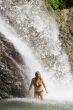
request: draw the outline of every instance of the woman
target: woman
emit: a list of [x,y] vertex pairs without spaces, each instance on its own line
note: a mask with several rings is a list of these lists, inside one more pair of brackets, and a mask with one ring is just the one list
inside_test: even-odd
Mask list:
[[43,80],[42,79],[39,71],[37,71],[36,73],[35,71],[35,76],[36,77],[32,78],[31,83],[29,87],[29,93],[33,85],[34,87],[34,97],[37,98],[43,99],[43,86],[46,92],[47,93],[48,93],[46,89],[46,87]]

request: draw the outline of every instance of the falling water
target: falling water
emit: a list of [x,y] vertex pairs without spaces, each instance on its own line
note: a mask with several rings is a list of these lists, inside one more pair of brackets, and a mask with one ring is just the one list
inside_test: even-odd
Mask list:
[[[45,82],[48,92],[48,94],[44,93],[45,99],[60,100],[73,100],[73,96],[72,95],[73,91],[72,86],[72,78],[70,69],[70,65],[68,61],[68,57],[65,52],[61,49],[61,43],[59,40],[59,36],[58,38],[59,32],[58,27],[56,21],[50,16],[45,8],[46,7],[42,8],[42,1],[40,0],[41,1],[36,0],[36,1],[31,0],[28,4],[26,1],[26,5],[22,6],[16,6],[14,11],[16,12],[14,16],[15,16],[18,15],[17,18],[14,17],[15,23],[14,28],[12,28],[7,22],[9,21],[4,21],[1,17],[0,20],[0,25],[1,27],[0,32],[4,34],[6,38],[10,40],[10,42],[12,42],[15,47],[19,52],[22,56],[24,61],[26,64],[28,68],[28,71],[26,72],[30,83],[31,78],[34,77],[34,72],[38,70],[40,71],[43,78]],[[34,42],[36,33],[39,33],[39,36],[37,36],[37,38],[39,37],[46,42],[46,50],[45,50],[43,48],[36,47],[39,49],[35,50],[36,48],[33,47],[35,46],[34,44],[32,49],[31,41],[33,38],[33,43]],[[43,61],[40,60],[40,52],[41,54],[42,52],[41,56],[42,55],[45,54],[44,57],[48,56],[50,55],[51,57],[52,55],[56,58],[54,63],[52,67],[49,68],[49,65],[46,67],[50,69],[46,69],[46,68],[44,65]],[[33,31],[31,30],[30,32],[30,30],[33,26]],[[33,37],[32,39],[30,35],[34,36]],[[52,58],[51,62],[49,62],[50,64],[53,60]],[[23,22],[25,24],[22,26]],[[41,44],[43,42],[40,42],[40,46]],[[18,26],[19,26],[19,28],[15,27]],[[38,55],[35,54],[38,52]],[[44,52],[45,51],[46,53],[46,54]],[[51,59],[46,59],[49,60]],[[23,10],[24,8],[24,12]],[[12,16],[11,14],[10,16]],[[28,39],[29,37],[30,39]],[[25,38],[25,42],[24,40]],[[22,14],[19,14],[20,13]],[[21,31],[22,30],[24,31]]]

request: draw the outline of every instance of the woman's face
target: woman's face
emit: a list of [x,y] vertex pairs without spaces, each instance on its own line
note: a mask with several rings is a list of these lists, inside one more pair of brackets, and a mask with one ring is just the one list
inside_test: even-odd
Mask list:
[[40,74],[36,72],[35,75],[36,78],[40,78]]

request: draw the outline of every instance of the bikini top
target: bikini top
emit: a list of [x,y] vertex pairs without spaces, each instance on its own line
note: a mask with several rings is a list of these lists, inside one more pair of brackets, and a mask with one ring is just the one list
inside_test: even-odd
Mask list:
[[34,85],[37,87],[41,87],[42,85],[42,80],[40,79],[35,79],[34,77]]

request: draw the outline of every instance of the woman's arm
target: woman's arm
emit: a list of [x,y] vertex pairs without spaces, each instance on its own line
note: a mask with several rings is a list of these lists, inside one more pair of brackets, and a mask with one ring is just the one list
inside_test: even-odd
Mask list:
[[29,93],[31,89],[33,84],[33,80],[32,78],[29,88],[28,92],[29,90]]
[[45,85],[44,81],[42,80],[43,87],[45,88],[46,93],[48,93],[48,92]]

